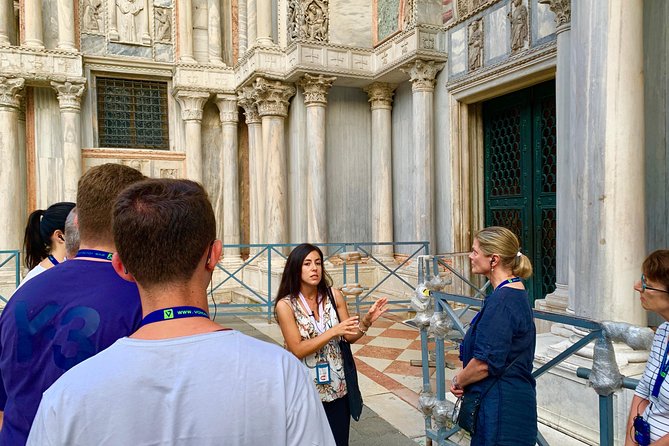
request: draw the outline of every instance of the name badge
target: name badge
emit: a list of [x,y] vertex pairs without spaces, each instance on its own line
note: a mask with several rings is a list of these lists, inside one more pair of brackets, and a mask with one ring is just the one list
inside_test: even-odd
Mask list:
[[318,362],[316,365],[317,384],[325,384],[330,383],[331,379],[330,378],[330,368],[328,362]]

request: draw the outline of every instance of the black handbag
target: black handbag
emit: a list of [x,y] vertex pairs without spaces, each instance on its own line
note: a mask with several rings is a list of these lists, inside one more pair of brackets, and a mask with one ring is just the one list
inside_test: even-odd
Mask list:
[[[359,421],[362,412],[363,402],[358,382],[357,371],[354,358],[351,349],[350,343],[341,336],[339,345],[343,361],[343,366],[347,390],[347,394],[351,416],[355,421]],[[337,309],[336,302],[330,288],[328,288],[328,295],[332,305],[337,313],[338,320],[341,322]]]

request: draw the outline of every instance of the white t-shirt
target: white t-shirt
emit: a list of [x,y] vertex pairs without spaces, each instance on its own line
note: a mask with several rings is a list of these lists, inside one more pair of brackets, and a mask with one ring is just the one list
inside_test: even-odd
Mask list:
[[213,446],[223,445],[334,446],[334,440],[318,394],[303,366],[293,355],[277,346],[251,338],[236,331],[231,330],[163,340],[120,339],[109,348],[71,369],[45,392],[26,444],[34,446],[146,445]]
[[20,283],[19,286],[15,289],[18,289],[26,283],[31,279],[42,273],[47,270],[47,269],[42,266],[38,263],[34,268],[29,271]]
[[[635,393],[642,398],[649,400],[650,402],[643,414],[643,418],[650,424],[651,432],[651,442],[654,442],[663,436],[669,434],[669,375],[664,381],[661,386],[657,397],[652,396],[652,391],[659,373],[662,361],[668,346],[669,334],[669,323],[665,322],[658,327],[649,356],[647,364],[642,377],[637,386]],[[636,408],[633,407],[630,409],[635,412]]]

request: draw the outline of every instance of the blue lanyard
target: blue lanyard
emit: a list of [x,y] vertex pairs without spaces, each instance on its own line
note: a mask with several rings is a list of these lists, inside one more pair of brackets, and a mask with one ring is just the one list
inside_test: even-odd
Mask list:
[[157,310],[152,312],[142,319],[140,326],[141,327],[148,324],[168,320],[195,317],[203,317],[209,319],[209,314],[200,308],[189,306],[179,306],[177,307],[173,307]]
[[55,266],[59,264],[59,261],[52,255],[48,255],[48,260]]
[[502,287],[508,284],[519,282],[521,281],[521,278],[517,277],[514,277],[507,279],[502,282],[496,287],[494,291],[496,291]]
[[96,259],[107,260],[111,261],[113,254],[109,252],[97,250],[87,249],[79,250],[75,257],[78,258],[91,258]]
[[657,398],[659,394],[662,385],[669,371],[669,361],[667,361],[667,357],[669,352],[669,342],[665,351],[663,359],[652,391],[652,396]]

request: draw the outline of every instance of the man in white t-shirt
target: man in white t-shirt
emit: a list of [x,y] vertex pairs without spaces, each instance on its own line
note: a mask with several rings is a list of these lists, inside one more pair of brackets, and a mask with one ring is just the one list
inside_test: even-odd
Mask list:
[[122,338],[106,350],[71,369],[45,392],[28,439],[28,445],[143,445],[148,444],[201,446],[214,445],[335,445],[319,396],[304,368],[291,354],[277,346],[259,341],[232,330],[222,328],[208,318],[206,289],[222,250],[222,243],[216,239],[216,226],[212,207],[202,187],[190,180],[143,180],[121,193],[114,206],[114,238],[118,251],[111,262],[120,277],[137,283],[142,301],[143,318],[141,327],[128,338]]

